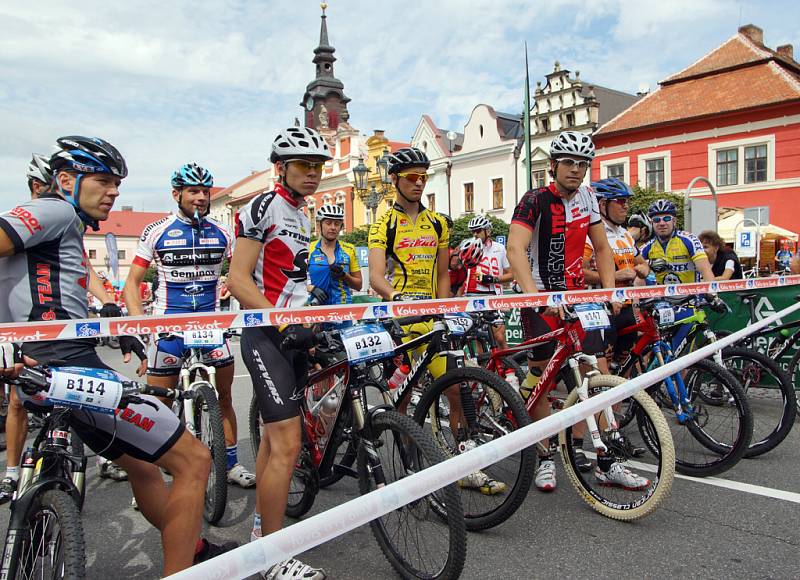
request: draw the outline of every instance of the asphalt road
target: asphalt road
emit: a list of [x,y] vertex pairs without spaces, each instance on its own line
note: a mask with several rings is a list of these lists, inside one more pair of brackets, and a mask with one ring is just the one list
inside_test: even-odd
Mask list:
[[[559,486],[555,493],[543,494],[533,490],[519,511],[504,525],[482,533],[470,534],[464,578],[653,578],[657,577],[704,578],[800,578],[800,455],[800,427],[796,426],[781,447],[760,458],[742,461],[718,480],[695,481],[679,476],[666,503],[651,516],[633,523],[621,523],[599,516],[578,497],[558,464]],[[128,484],[99,479],[93,460],[87,476],[87,498],[83,514],[89,578],[157,578],[161,569],[160,535],[130,506],[131,492]],[[396,577],[366,526],[300,555],[303,560],[326,569],[330,578],[367,579]],[[230,487],[227,512],[220,526],[206,530],[213,541],[249,540],[255,492]],[[252,470],[254,464],[245,424],[251,392],[249,379],[239,357],[237,343],[237,376],[233,394],[240,423],[240,460]],[[356,481],[346,478],[330,488],[321,491],[309,516],[358,496]],[[122,372],[133,375],[133,367],[123,365],[118,351],[103,348],[100,357]],[[0,507],[0,529],[5,530],[9,511]],[[793,492],[789,499],[778,499],[776,491]]]

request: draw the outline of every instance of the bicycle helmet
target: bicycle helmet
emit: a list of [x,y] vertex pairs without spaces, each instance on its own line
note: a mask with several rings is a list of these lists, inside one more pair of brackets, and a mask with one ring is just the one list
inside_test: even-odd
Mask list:
[[423,167],[426,169],[430,167],[430,162],[426,154],[418,148],[412,147],[399,149],[390,155],[388,161],[389,164],[388,169],[388,174],[394,174],[412,167]]
[[326,161],[333,158],[325,139],[315,130],[307,127],[289,127],[278,134],[273,142],[270,160],[273,164],[274,162],[299,158],[310,161]]
[[648,216],[644,212],[640,210],[632,214],[628,219],[628,226],[630,227],[647,228],[649,232],[652,231],[652,223]]
[[633,191],[625,182],[615,178],[610,178],[591,183],[591,185],[598,200],[605,199],[609,200],[614,199],[621,199],[628,198],[633,196]]
[[192,186],[209,187],[213,187],[213,175],[206,169],[194,163],[190,163],[182,166],[172,174],[171,184],[174,189]]
[[648,209],[648,216],[651,218],[656,215],[668,214],[673,216],[677,216],[677,209],[675,205],[672,201],[665,199],[659,199],[651,204]]
[[325,204],[319,208],[316,213],[316,222],[325,219],[344,221],[344,210],[340,206],[332,204]]
[[453,221],[451,217],[447,214],[440,212],[435,212],[444,219],[447,224],[448,228],[448,229],[452,231],[453,227]]
[[28,167],[27,173],[26,175],[29,180],[34,179],[48,185],[52,179],[52,175],[49,163],[49,159],[44,156],[34,153]]
[[595,155],[595,148],[591,138],[587,135],[573,131],[564,131],[557,136],[551,143],[550,148],[550,155],[551,159],[556,159],[563,156],[571,156],[586,159],[590,161],[594,159]]
[[469,231],[487,230],[492,230],[492,225],[488,218],[482,215],[479,215],[474,217],[469,221],[468,226]]
[[478,265],[483,257],[484,244],[479,238],[465,238],[459,245],[458,252],[463,265],[467,268],[472,268]]

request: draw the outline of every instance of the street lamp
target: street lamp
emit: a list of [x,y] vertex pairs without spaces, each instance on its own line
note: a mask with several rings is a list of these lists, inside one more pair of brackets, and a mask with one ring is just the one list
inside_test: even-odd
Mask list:
[[357,191],[361,194],[361,192],[366,192],[367,186],[368,175],[370,171],[366,166],[363,159],[362,157],[353,171],[355,179],[355,187]]
[[391,179],[388,174],[389,162],[389,153],[387,149],[384,149],[382,157],[375,163],[377,167],[380,179],[382,185],[387,186],[391,184]]
[[368,175],[370,172],[361,158],[358,164],[353,170],[355,181],[355,189],[367,209],[371,210],[372,216],[372,223],[376,222],[376,212],[381,200],[388,191],[388,184],[390,180],[388,176],[388,152],[384,151],[383,157],[375,162],[378,170],[381,186],[379,191],[374,183],[368,187]]

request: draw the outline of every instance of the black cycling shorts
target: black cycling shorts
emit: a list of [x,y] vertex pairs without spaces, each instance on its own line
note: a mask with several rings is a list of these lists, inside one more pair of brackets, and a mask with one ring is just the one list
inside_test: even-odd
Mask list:
[[[544,316],[532,308],[522,308],[520,314],[521,322],[523,329],[523,337],[526,341],[543,335],[553,331],[560,327],[563,321],[557,316]],[[588,331],[582,343],[584,353],[599,356],[604,356],[608,340],[607,334],[600,330]],[[552,358],[557,344],[554,340],[535,347],[527,351],[529,360],[534,361],[545,361]]]
[[[110,460],[115,460],[124,454],[151,463],[156,461],[173,446],[184,432],[184,428],[179,419],[172,410],[155,397],[143,395],[142,398],[154,404],[156,408],[147,404],[131,404],[113,415],[90,411],[74,409],[70,412],[69,423],[85,444],[95,452]],[[93,351],[90,355],[68,359],[67,363],[72,366],[112,370]],[[33,411],[45,409],[50,405],[42,405],[18,389],[18,395],[26,408]],[[38,361],[47,365],[47,359]]]
[[605,333],[608,335],[607,344],[613,348],[613,353],[617,357],[626,352],[630,351],[638,338],[637,333],[630,333],[620,337],[618,334],[618,329],[623,329],[636,324],[637,322],[633,307],[630,303],[623,307],[618,315],[610,317],[611,329]]
[[275,327],[243,328],[240,345],[242,357],[249,371],[262,419],[265,423],[276,422],[301,415],[301,401],[303,396],[308,373],[308,352],[297,350],[280,350],[280,344],[282,337]]

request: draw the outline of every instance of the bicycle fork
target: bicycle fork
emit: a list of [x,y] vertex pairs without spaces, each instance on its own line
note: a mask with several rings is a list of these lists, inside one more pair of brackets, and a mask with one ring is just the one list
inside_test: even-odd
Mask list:
[[[597,367],[597,360],[595,356],[587,355],[581,355],[578,357],[572,357],[568,359],[568,363],[573,374],[577,388],[577,393],[579,401],[585,401],[589,399],[588,390],[589,381],[591,377],[599,374]],[[585,420],[587,424],[594,448],[599,451],[604,453],[608,452],[607,446],[603,443],[597,422],[593,414],[589,414]],[[611,407],[607,407],[602,410],[609,430],[616,430],[618,426]],[[579,367],[581,363],[590,365],[593,368],[582,376]]]
[[[663,379],[665,384],[677,418],[680,424],[682,424],[689,420],[693,411],[692,406],[688,399],[688,394],[680,372]],[[653,347],[654,361],[658,362],[659,366],[663,366],[672,359],[670,356],[664,357],[664,353],[660,344],[656,343]],[[654,368],[653,362],[647,370]]]

